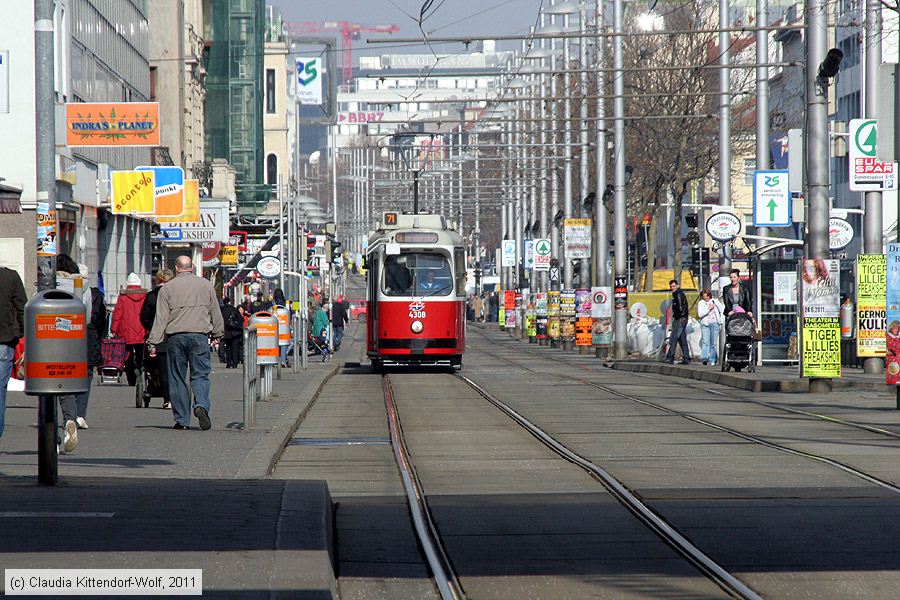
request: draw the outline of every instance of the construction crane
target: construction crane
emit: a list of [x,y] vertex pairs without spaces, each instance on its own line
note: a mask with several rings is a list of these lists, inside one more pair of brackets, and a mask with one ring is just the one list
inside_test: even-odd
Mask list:
[[325,21],[321,22],[303,21],[301,22],[285,22],[284,27],[289,36],[300,35],[306,33],[340,33],[342,42],[341,47],[341,76],[340,85],[348,82],[352,76],[352,46],[353,40],[359,40],[361,32],[374,33],[386,33],[391,34],[401,31],[397,24],[368,26],[346,21]]

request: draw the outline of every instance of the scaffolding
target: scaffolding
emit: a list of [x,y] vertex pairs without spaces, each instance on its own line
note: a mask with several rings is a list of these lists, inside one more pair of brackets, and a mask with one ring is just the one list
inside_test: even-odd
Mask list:
[[244,214],[254,214],[263,210],[270,194],[263,185],[263,127],[262,100],[264,61],[264,38],[266,33],[265,0],[212,0],[210,39],[206,49],[207,80],[206,117],[206,160],[225,159],[236,169],[238,210]]

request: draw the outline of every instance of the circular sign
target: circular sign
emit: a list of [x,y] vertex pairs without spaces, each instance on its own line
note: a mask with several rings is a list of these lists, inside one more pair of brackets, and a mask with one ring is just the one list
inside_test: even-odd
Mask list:
[[593,304],[599,305],[603,305],[609,302],[608,292],[604,289],[600,289],[595,291],[592,296],[592,300]]
[[630,309],[630,313],[633,318],[639,319],[647,316],[647,307],[644,303],[640,302],[635,302]]
[[265,278],[270,279],[277,277],[281,272],[281,263],[279,259],[274,257],[265,257],[260,259],[255,268],[259,275]]
[[217,242],[203,242],[202,247],[202,266],[207,267],[212,267],[219,264],[219,255],[221,248],[221,243]]
[[830,250],[839,250],[845,248],[852,240],[854,236],[854,231],[852,225],[847,221],[840,218],[833,217],[829,219],[829,246]]
[[706,230],[713,239],[720,241],[730,241],[740,234],[741,230],[741,220],[731,212],[719,212],[711,215],[706,222]]

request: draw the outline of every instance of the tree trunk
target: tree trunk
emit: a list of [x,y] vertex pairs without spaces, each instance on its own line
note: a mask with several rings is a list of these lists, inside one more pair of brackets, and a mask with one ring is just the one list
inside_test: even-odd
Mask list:
[[655,266],[655,256],[656,252],[655,239],[657,234],[658,222],[658,210],[654,206],[651,213],[651,221],[647,235],[648,239],[647,250],[647,277],[645,281],[644,292],[652,291],[652,283]]
[[682,208],[683,194],[679,193],[677,187],[673,185],[672,193],[674,205],[672,229],[672,234],[674,249],[673,279],[680,284],[681,282],[682,264],[683,260],[682,253],[682,241],[681,237],[682,221]]

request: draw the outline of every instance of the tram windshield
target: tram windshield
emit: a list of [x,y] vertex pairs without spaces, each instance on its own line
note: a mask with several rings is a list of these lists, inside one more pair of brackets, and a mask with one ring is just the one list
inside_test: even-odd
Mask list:
[[423,253],[408,253],[399,255],[385,257],[384,268],[383,293],[388,296],[447,296],[453,289],[453,280],[449,260],[444,256],[439,254]]

